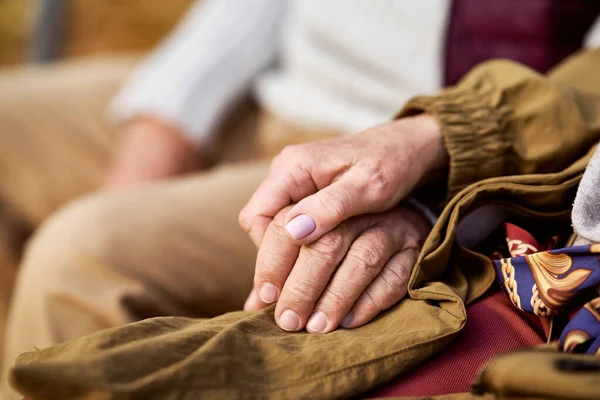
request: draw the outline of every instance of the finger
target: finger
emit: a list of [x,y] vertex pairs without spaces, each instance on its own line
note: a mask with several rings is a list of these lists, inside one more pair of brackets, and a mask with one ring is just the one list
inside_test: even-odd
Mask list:
[[268,304],[263,302],[260,298],[258,294],[258,291],[253,289],[250,293],[246,301],[245,302],[243,309],[246,311],[255,310],[257,310],[265,308]]
[[355,328],[365,324],[373,319],[382,311],[394,305],[406,295],[408,280],[418,257],[419,251],[417,248],[410,248],[400,252],[393,256],[383,268],[381,272],[367,288],[356,302],[341,324],[344,328]]
[[[290,197],[283,192],[285,188],[286,182],[282,179],[278,179],[270,173],[253,194],[246,206],[241,211],[238,217],[238,221],[240,225],[249,235],[256,246],[259,247],[269,225],[273,219],[274,215],[284,207],[290,204]],[[267,196],[268,191],[272,191],[272,196]]]
[[291,210],[286,217],[286,229],[292,238],[300,244],[307,244],[312,242],[333,229],[342,222],[351,217],[367,213],[372,213],[384,210],[386,205],[392,206],[392,202],[378,200],[376,185],[372,187],[368,184],[369,178],[362,179],[355,174],[349,173],[321,190],[301,200]]
[[284,286],[275,310],[275,318],[279,326],[286,331],[297,331],[304,328],[309,316],[335,270],[341,261],[354,240],[360,234],[362,227],[358,222],[353,224],[343,224],[333,231],[328,233],[317,241],[301,248],[298,258]]
[[257,247],[259,247],[268,226],[276,214],[285,207],[303,198],[316,192],[317,188],[310,174],[298,164],[290,167],[281,166],[277,159],[273,162],[268,176],[258,187],[247,204],[241,211],[238,218],[239,224],[249,235]]
[[294,243],[285,232],[283,225],[283,216],[288,208],[277,214],[267,229],[261,245],[258,251],[255,271],[254,286],[254,290],[257,291],[258,298],[247,302],[245,306],[245,310],[254,310],[263,308],[267,305],[273,303],[278,300],[285,281],[293,267],[301,247]]
[[381,271],[384,265],[403,245],[401,224],[389,230],[381,226],[376,226],[366,231],[353,243],[318,302],[307,324],[307,330],[312,333],[326,333],[336,329],[360,296]]
[[[249,226],[247,232],[252,241],[258,249],[260,248],[262,241],[270,223],[273,221],[273,218],[259,215],[254,215],[252,218],[252,222]],[[240,220],[240,226],[242,226],[242,219],[247,217],[242,217],[240,213],[239,222]]]

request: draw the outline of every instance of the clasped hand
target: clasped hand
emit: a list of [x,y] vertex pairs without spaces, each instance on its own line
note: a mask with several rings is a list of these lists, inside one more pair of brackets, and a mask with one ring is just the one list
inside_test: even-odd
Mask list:
[[441,167],[448,161],[437,121],[426,114],[384,124],[355,135],[288,147],[273,162],[269,174],[240,214],[239,222],[259,248],[255,271],[254,287],[245,304],[245,310],[257,310],[276,302],[275,321],[285,331],[298,331],[305,328],[311,333],[327,333],[339,327],[355,328],[368,322],[383,310],[395,304],[406,294],[408,279],[430,227],[420,213],[397,204],[421,181],[428,172]]

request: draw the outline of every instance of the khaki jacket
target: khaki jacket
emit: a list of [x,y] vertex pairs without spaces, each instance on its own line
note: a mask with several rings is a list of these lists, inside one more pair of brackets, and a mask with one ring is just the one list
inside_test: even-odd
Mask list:
[[[474,69],[456,86],[429,97],[416,97],[405,106],[398,116],[428,112],[437,117],[443,128],[450,157],[447,188],[443,211],[424,246],[410,280],[408,297],[367,325],[353,330],[338,330],[326,335],[282,332],[273,321],[273,307],[259,312],[237,312],[206,320],[167,317],[151,319],[93,334],[52,348],[22,355],[11,375],[14,385],[33,399],[211,399],[232,398],[263,399],[346,398],[361,395],[416,367],[446,347],[466,324],[465,307],[486,292],[496,277],[489,259],[462,246],[457,240],[457,227],[466,215],[483,206],[495,205],[516,216],[560,222],[568,221],[576,189],[594,146],[600,139],[600,51],[578,53],[545,76],[515,63],[501,60],[487,62]],[[550,347],[514,353],[494,358],[481,373],[471,393],[439,397],[450,399],[543,399],[547,398],[600,399],[600,357],[562,354]]]

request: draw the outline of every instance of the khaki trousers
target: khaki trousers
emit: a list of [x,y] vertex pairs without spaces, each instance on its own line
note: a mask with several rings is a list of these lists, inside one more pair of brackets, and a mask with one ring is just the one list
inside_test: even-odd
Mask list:
[[[93,194],[77,200],[46,219],[51,212],[68,201],[101,186],[119,138],[104,116],[107,103],[132,66],[134,59],[100,59],[0,73],[0,195],[3,202],[29,228],[42,224],[28,244],[19,268],[7,322],[3,361],[2,399],[18,398],[6,385],[6,371],[20,353],[46,347],[103,329],[154,316],[169,315],[177,316],[210,317],[241,308],[251,288],[256,250],[249,238],[238,226],[237,215],[267,172],[268,160],[237,163],[171,181],[119,192]],[[260,152],[271,154],[287,144],[331,136],[331,132],[294,129],[264,114],[259,122]],[[6,265],[1,270],[13,270]]]
[[116,135],[103,116],[107,101],[132,65],[132,60],[124,58],[90,60],[55,66],[6,69],[0,72],[0,341],[4,341],[4,328],[17,265],[24,240],[54,209],[69,200],[101,185],[111,157]]

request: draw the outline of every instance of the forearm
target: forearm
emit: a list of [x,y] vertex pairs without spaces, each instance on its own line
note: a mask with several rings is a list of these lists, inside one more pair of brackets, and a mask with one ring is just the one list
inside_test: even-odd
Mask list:
[[600,51],[596,50],[568,60],[548,76],[544,76],[516,63],[502,60],[487,62],[471,71],[457,86],[446,89],[436,96],[417,97],[409,102],[398,116],[404,116],[427,112],[434,116],[440,124],[449,156],[448,192],[450,196],[472,183],[496,176],[558,172],[575,160],[600,138],[600,74]]
[[113,101],[110,110],[115,122],[122,124],[139,115],[151,115],[169,125],[174,126],[192,142],[201,143],[210,135],[228,107],[249,85],[255,75],[272,61],[275,53],[276,34],[286,1],[259,0],[251,2],[241,2],[229,0],[209,0],[204,2],[199,2],[193,7],[179,26],[161,45],[158,49],[142,62]]
[[113,189],[132,186],[164,179],[173,176],[197,170],[206,165],[206,160],[202,153],[201,148],[191,142],[181,134],[176,127],[167,125],[151,116],[138,116],[122,126],[122,139],[121,144],[108,175],[106,185],[108,189]]

